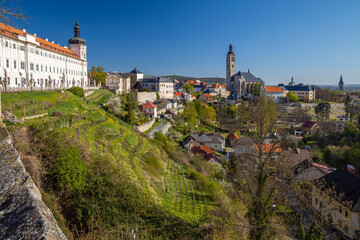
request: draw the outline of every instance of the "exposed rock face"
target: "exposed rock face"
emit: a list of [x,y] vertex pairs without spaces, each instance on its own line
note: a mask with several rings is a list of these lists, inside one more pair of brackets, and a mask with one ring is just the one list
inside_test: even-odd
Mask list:
[[9,134],[3,126],[0,130],[0,239],[67,239],[58,226],[50,210],[42,201],[40,192],[26,171],[15,148],[13,146]]
[[2,112],[2,116],[4,121],[16,122],[20,122],[19,121],[15,115],[10,112],[9,112],[5,111],[7,112]]

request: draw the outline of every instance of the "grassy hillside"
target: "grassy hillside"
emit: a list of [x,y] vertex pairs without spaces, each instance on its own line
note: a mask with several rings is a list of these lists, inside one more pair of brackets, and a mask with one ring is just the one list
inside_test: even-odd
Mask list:
[[69,238],[94,239],[129,239],[133,229],[139,239],[202,239],[206,237],[213,238],[233,239],[241,234],[236,226],[242,218],[243,208],[241,204],[233,202],[227,195],[219,181],[214,180],[222,178],[222,170],[195,157],[186,156],[174,141],[162,135],[151,140],[135,132],[128,125],[99,107],[112,94],[104,90],[98,90],[91,95],[86,102],[70,93],[47,92],[43,93],[35,93],[3,94],[3,102],[7,104],[25,100],[31,96],[35,103],[45,100],[52,104],[45,111],[62,111],[63,116],[49,116],[16,125],[7,124],[27,170],[41,190],[45,202],[51,209],[60,226]]

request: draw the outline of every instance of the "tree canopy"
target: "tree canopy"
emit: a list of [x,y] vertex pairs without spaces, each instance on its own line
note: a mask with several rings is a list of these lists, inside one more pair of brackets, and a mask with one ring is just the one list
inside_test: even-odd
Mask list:
[[184,87],[185,92],[188,93],[192,93],[194,90],[194,86],[190,84],[185,84]]
[[327,102],[320,102],[315,108],[315,114],[319,117],[317,118],[325,119],[329,119],[331,110],[331,104]]
[[91,68],[89,72],[89,76],[91,80],[96,82],[97,85],[101,84],[101,85],[105,84],[106,76],[107,76],[106,72],[104,72],[105,69],[103,67],[99,66],[91,66]]
[[287,94],[288,101],[291,102],[298,102],[299,100],[299,99],[294,93],[290,92]]

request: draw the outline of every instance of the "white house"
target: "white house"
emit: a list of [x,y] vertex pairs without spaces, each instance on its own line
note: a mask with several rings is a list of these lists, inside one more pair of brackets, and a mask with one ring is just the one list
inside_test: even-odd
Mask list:
[[143,79],[139,81],[139,82],[143,88],[147,88],[151,91],[158,92],[160,98],[169,99],[173,99],[174,97],[174,83],[170,78],[164,77],[152,77],[154,78]]
[[74,86],[78,86],[83,87],[88,86],[87,67],[87,52],[86,41],[80,37],[80,28],[76,20],[74,31],[74,37],[69,40],[69,47],[60,45],[46,39],[39,38],[36,33],[31,34],[27,33],[25,29],[20,30],[0,22],[0,39],[2,44],[0,44],[0,80],[3,84],[3,91],[23,90],[31,88],[35,90],[67,88]]
[[268,96],[273,97],[276,103],[280,103],[282,97],[283,99],[284,95],[284,92],[281,87],[277,86],[266,86],[265,89],[266,96]]
[[146,104],[140,105],[140,107],[145,115],[147,115],[152,118],[156,118],[157,116],[157,106],[153,103],[149,101],[148,102],[144,103]]

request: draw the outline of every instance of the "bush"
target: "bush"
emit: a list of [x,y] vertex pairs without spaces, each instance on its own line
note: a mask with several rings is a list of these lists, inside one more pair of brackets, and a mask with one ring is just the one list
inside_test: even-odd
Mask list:
[[79,87],[72,87],[69,89],[67,90],[69,91],[75,95],[81,98],[84,97],[84,92],[83,88]]

